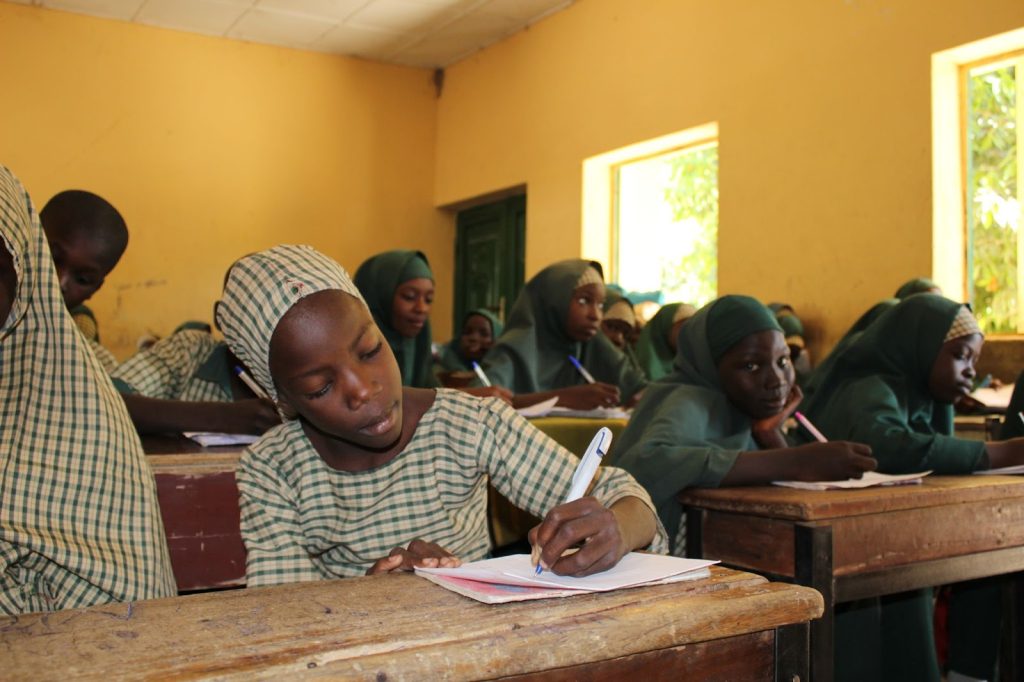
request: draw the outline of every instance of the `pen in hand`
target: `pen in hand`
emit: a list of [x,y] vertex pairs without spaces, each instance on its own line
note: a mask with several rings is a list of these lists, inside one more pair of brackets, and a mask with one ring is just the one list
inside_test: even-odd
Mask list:
[[[575,501],[583,497],[589,488],[603,457],[608,451],[612,437],[611,431],[606,427],[602,427],[595,435],[575,471],[572,480],[570,490],[564,501],[565,504]],[[538,545],[534,545],[531,554],[531,563],[536,566],[535,574],[539,576],[544,569],[540,561],[541,549]]]
[[793,414],[794,416],[801,426],[802,426],[819,442],[824,443],[828,442],[827,438],[802,414],[798,411]]
[[576,357],[569,355],[569,360],[574,366],[586,382],[590,384],[593,384],[597,383],[595,379],[583,365],[579,361]]
[[472,366],[474,371],[484,387],[491,387],[492,385],[483,370],[479,363],[474,360],[472,362]]
[[241,366],[237,366],[233,369],[235,373],[257,397],[266,400],[270,400],[269,396],[256,381],[252,379],[246,371]]

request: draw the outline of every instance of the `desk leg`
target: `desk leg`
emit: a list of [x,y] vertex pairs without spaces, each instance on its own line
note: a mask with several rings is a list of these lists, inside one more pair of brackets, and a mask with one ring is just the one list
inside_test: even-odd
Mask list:
[[684,507],[684,520],[686,524],[686,539],[685,556],[689,558],[703,558],[703,543],[702,538],[704,514],[704,510],[696,507]]
[[782,627],[776,629],[775,648],[775,674],[774,678],[776,682],[805,682],[811,679],[809,675],[809,626],[806,622]]
[[831,526],[818,526],[810,524],[795,524],[794,556],[795,578],[797,583],[817,590],[822,594],[824,602],[824,616],[810,624],[810,658],[811,678],[817,682],[833,682],[833,667],[835,587],[833,576],[833,550]]

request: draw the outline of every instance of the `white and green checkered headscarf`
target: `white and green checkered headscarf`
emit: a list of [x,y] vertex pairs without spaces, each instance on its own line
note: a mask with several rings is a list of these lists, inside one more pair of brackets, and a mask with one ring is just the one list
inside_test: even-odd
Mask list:
[[365,306],[365,301],[347,273],[338,263],[308,245],[280,245],[271,249],[240,258],[230,269],[221,300],[216,307],[216,320],[232,352],[248,367],[254,378],[274,400],[277,394],[269,368],[269,348],[272,335],[282,317],[302,298],[323,290],[340,290],[355,297]]
[[0,614],[77,608],[94,604],[168,596],[176,593],[153,478],[124,404],[67,312],[47,243],[28,195],[9,170],[0,166],[0,239],[13,257],[18,283],[13,309],[0,329]]

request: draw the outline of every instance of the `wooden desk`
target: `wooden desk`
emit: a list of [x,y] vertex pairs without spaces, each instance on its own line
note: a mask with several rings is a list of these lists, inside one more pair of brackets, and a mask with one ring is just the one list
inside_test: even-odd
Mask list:
[[245,549],[241,538],[238,496],[235,474],[241,452],[241,447],[204,448],[181,436],[148,436],[143,439],[144,450],[156,480],[158,498],[178,590],[183,592],[245,585]]
[[825,596],[825,616],[812,625],[812,677],[816,680],[832,680],[833,607],[836,603],[1024,570],[1024,478],[1004,476],[925,477],[923,485],[820,492],[801,491],[777,487],[688,490],[680,496],[687,515],[687,552],[689,556],[721,559],[725,564],[814,587]]
[[491,606],[476,603],[413,575],[402,574],[214,593],[50,613],[0,618],[0,650],[4,651],[4,675],[22,679],[65,681],[70,676],[97,680],[157,678],[280,679],[303,675],[376,680],[474,680],[478,679],[555,680],[610,678],[630,679],[646,672],[652,680],[807,680],[807,622],[823,613],[821,596],[812,590],[723,569],[714,569],[711,579],[566,598]]

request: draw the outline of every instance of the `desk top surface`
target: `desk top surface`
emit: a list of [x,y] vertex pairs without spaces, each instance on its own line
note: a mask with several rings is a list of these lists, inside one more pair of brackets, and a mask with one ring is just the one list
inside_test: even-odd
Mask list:
[[189,677],[199,676],[278,677],[303,673],[371,676],[385,674],[387,679],[475,679],[523,673],[620,657],[635,653],[760,631],[818,618],[824,608],[820,594],[808,588],[766,581],[758,576],[715,567],[709,579],[556,599],[496,605],[479,604],[410,574],[289,585],[111,605],[46,614],[0,617],[0,642],[6,674],[27,679],[62,679],[73,675],[97,679]]
[[773,486],[686,490],[679,496],[683,504],[709,509],[798,521],[813,521],[899,510],[1024,497],[1024,476],[926,476],[921,485],[877,487],[852,490],[808,491]]

